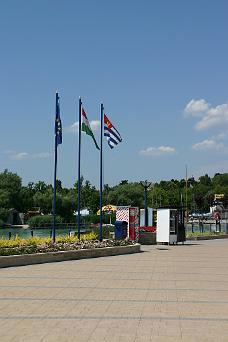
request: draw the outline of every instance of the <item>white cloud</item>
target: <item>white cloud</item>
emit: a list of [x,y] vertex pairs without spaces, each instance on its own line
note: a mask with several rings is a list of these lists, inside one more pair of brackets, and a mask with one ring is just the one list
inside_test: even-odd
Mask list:
[[33,154],[30,156],[34,159],[44,159],[48,158],[52,156],[52,154],[48,152],[40,152],[42,153]]
[[218,133],[218,134],[213,136],[212,138],[213,140],[222,141],[226,140],[226,139],[228,132],[224,131],[225,132]]
[[217,141],[210,139],[211,140],[207,139],[203,141],[195,144],[191,147],[195,150],[199,151],[214,150],[220,150],[224,148],[224,145],[221,143],[215,142]]
[[201,116],[203,112],[207,111],[209,109],[210,105],[210,104],[205,101],[204,99],[196,100],[192,99],[186,106],[184,110],[184,112],[190,116]]
[[[72,125],[65,128],[67,132],[72,133],[78,133],[79,127],[79,122],[77,121],[78,122],[74,122]],[[98,120],[94,120],[90,121],[90,126],[93,132],[98,131],[100,127],[100,121]]]
[[149,156],[154,156],[169,155],[174,154],[176,152],[175,148],[167,146],[161,146],[159,147],[149,147],[145,149],[140,151],[139,153],[142,155]]
[[5,150],[1,153],[3,153],[7,155],[13,154],[16,152],[12,150]]
[[205,130],[216,127],[222,127],[223,129],[228,126],[228,105],[227,103],[219,105],[215,107],[213,107],[203,99],[197,100],[192,99],[186,106],[184,110],[184,111],[187,115],[188,116],[194,116],[199,118],[199,121],[196,123],[195,128],[200,131]]
[[29,154],[25,152],[21,152],[19,153],[10,155],[10,159],[15,160],[23,160],[28,159],[29,155]]
[[53,154],[47,153],[49,152],[44,152],[32,154],[30,154],[26,152],[22,152],[18,153],[9,155],[9,158],[13,160],[20,160],[37,159],[44,159],[48,158]]
[[203,130],[214,127],[223,127],[228,125],[228,104],[224,104],[220,105],[217,105],[219,106],[213,108],[213,107],[208,110],[200,121],[195,126],[197,130]]
[[94,131],[98,131],[100,127],[100,121],[98,120],[92,120],[90,123],[91,129]]
[[70,133],[78,133],[79,122],[76,122],[74,123],[70,126],[66,127],[65,130]]

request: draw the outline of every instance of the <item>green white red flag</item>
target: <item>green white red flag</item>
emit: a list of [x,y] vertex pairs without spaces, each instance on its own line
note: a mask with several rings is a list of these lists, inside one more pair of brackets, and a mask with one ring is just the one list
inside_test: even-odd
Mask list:
[[85,132],[86,134],[91,136],[95,144],[96,148],[100,150],[100,149],[95,139],[94,135],[90,126],[89,119],[88,121],[87,115],[83,108],[82,109],[82,123],[81,130]]

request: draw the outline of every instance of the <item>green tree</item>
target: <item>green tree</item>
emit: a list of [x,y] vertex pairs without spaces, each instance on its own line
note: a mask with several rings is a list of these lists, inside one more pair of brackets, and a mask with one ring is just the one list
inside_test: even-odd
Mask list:
[[41,181],[39,181],[34,185],[34,189],[37,194],[37,192],[44,193],[45,193],[46,189],[47,191],[47,186],[45,182]]
[[211,187],[212,181],[211,183],[211,178],[207,175],[209,174],[205,174],[204,176],[199,177],[199,183],[205,186],[210,187]]
[[12,208],[19,209],[20,205],[19,204],[19,197],[21,189],[21,178],[15,173],[10,172],[6,170],[2,173],[0,173],[0,206],[4,207],[5,208]]
[[129,183],[119,184],[119,185],[112,188],[109,193],[109,200],[110,204],[117,205],[129,205],[133,206],[142,207],[144,202],[144,192],[143,188],[140,183],[134,182],[136,183]]
[[[34,205],[34,206],[39,207],[41,208],[41,212],[42,212],[45,214],[50,214],[52,211],[53,193],[53,192],[49,190],[45,192],[43,192],[37,191],[33,197]],[[58,195],[56,201],[58,206]]]
[[24,185],[21,189],[19,196],[18,210],[25,213],[34,206],[34,202],[33,198],[34,194],[34,190],[33,190],[28,187],[24,187]]

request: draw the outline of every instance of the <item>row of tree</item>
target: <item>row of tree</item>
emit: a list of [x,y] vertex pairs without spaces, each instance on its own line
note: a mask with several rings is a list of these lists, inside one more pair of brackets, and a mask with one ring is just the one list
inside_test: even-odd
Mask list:
[[[155,208],[166,206],[180,206],[187,207],[189,211],[208,211],[214,200],[214,194],[225,194],[225,202],[228,197],[228,173],[223,174],[217,173],[212,178],[207,175],[201,176],[197,181],[193,178],[177,180],[161,181],[152,185],[148,192],[148,206]],[[5,221],[7,217],[9,209],[14,208],[20,212],[25,213],[33,207],[40,207],[43,214],[50,214],[52,210],[53,190],[53,186],[42,181],[35,183],[30,183],[23,187],[21,177],[14,173],[6,170],[0,174],[0,220]],[[111,187],[108,184],[104,185],[103,198],[103,205],[109,204],[118,205],[129,205],[144,208],[144,187],[138,182],[128,182],[128,180],[122,180],[118,185]],[[72,188],[63,188],[60,180],[57,180],[57,213],[62,217],[65,222],[73,222],[75,219],[73,214],[77,209],[77,181]],[[91,213],[95,214],[99,208],[99,191],[87,180],[81,179],[81,208],[85,208],[89,209]]]

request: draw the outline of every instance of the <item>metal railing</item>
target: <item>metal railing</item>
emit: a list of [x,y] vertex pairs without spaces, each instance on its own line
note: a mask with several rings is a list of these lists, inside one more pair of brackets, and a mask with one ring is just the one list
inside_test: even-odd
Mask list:
[[186,232],[196,233],[194,232],[204,233],[208,232],[213,233],[219,233],[223,232],[224,233],[228,233],[228,224],[227,219],[225,222],[221,222],[216,224],[214,221],[214,223],[210,222],[201,222],[203,221],[187,223],[185,226]]

